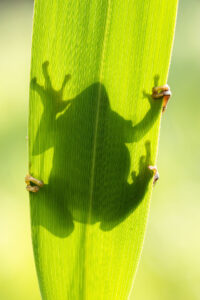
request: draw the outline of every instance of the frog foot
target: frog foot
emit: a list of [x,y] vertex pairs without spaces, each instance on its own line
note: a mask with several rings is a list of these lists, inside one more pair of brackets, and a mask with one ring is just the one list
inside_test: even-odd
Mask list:
[[159,174],[156,166],[149,165],[148,168],[149,170],[153,171],[154,178],[153,179],[153,184],[157,183],[156,182],[159,178]]
[[153,87],[152,92],[152,98],[157,99],[162,98],[163,96],[163,101],[162,112],[164,112],[166,110],[167,104],[172,94],[170,90],[170,88],[167,84],[162,86]]
[[44,186],[44,185],[43,181],[39,180],[28,174],[27,174],[25,178],[25,183],[27,184],[26,189],[27,191],[32,192],[38,192],[40,188]]

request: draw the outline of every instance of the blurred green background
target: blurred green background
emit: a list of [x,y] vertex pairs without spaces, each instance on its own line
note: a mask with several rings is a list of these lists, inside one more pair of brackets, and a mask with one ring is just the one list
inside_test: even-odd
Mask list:
[[[199,195],[200,189],[200,170],[199,166],[200,142],[200,104],[198,90],[200,75],[200,0],[180,0],[172,60],[168,82],[173,92],[173,97],[162,120],[158,161],[159,174],[161,178],[154,189],[147,232],[142,257],[133,289],[130,300],[189,300],[195,300],[200,299],[200,207]],[[39,300],[40,296],[34,264],[31,241],[28,197],[23,179],[27,171],[27,140],[28,95],[31,47],[31,41],[33,6],[33,1],[8,1],[0,1],[0,300]]]

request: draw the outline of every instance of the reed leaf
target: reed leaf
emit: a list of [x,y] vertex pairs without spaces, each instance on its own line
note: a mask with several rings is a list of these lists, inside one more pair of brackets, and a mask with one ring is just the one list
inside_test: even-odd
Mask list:
[[177,0],[81,0],[66,1],[60,0],[35,0],[30,90],[29,129],[29,173],[37,179],[43,180],[44,186],[36,193],[30,193],[31,221],[34,252],[42,299],[47,300],[87,299],[96,300],[127,299],[131,289],[142,248],[150,203],[153,175],[147,165],[155,165],[162,106],[162,99],[153,100],[151,96],[152,86],[166,83],[173,40],[177,5]]

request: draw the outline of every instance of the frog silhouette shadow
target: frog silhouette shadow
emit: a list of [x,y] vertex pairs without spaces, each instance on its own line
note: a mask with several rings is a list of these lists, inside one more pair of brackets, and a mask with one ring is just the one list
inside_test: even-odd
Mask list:
[[150,180],[154,174],[147,168],[151,161],[151,151],[149,142],[145,143],[146,155],[140,158],[138,173],[132,172],[132,179],[130,184],[127,180],[130,173],[130,155],[125,143],[132,143],[138,141],[147,133],[154,123],[159,112],[160,104],[156,104],[149,96],[150,108],[143,120],[133,127],[131,120],[127,120],[111,109],[105,86],[98,82],[92,84],[74,98],[67,101],[63,101],[63,92],[70,75],[66,75],[60,90],[55,90],[52,86],[48,70],[48,62],[44,62],[42,66],[45,82],[44,87],[40,85],[34,77],[31,82],[31,88],[38,93],[44,107],[33,148],[33,155],[41,154],[52,146],[54,150],[53,161],[48,183],[39,191],[40,197],[32,202],[32,208],[31,213],[35,215],[32,219],[33,225],[41,225],[53,234],[60,237],[65,237],[72,233],[75,225],[74,221],[87,224],[100,223],[100,228],[104,231],[111,230],[130,215],[143,199]]

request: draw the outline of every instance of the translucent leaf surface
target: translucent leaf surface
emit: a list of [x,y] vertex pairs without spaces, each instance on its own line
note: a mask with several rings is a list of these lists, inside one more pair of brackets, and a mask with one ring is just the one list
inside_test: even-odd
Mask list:
[[33,245],[38,276],[43,299],[48,300],[83,299],[127,299],[131,288],[142,248],[152,188],[152,174],[147,165],[155,164],[158,141],[162,101],[151,99],[152,86],[166,83],[174,32],[177,4],[177,0],[123,0],[93,0],[53,1],[35,0],[35,6],[33,38],[30,94],[29,135],[29,171],[31,175],[44,181],[45,185],[36,193],[30,194]]

